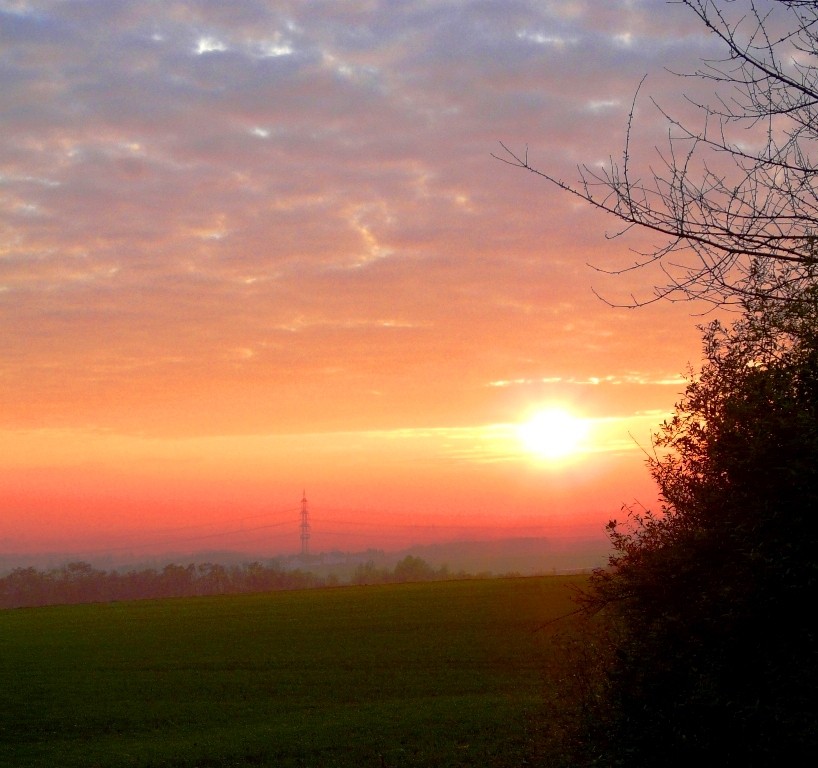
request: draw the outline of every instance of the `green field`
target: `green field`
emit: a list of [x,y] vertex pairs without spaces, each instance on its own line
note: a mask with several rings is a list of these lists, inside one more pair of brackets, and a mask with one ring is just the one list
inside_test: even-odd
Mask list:
[[313,766],[523,766],[530,763],[536,746],[534,732],[543,686],[543,663],[549,651],[550,629],[536,631],[546,620],[573,610],[570,587],[585,577],[537,577],[345,588],[238,596],[20,609],[0,612],[0,766],[83,766]]

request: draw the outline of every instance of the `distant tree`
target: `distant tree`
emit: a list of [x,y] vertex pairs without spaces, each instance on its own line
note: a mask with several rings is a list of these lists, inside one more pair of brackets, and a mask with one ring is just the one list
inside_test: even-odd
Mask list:
[[607,665],[590,686],[583,712],[595,722],[583,724],[593,765],[630,766],[691,766],[699,761],[722,766],[798,765],[801,756],[818,753],[818,650],[813,615],[818,589],[818,286],[789,296],[787,302],[747,301],[745,315],[730,327],[714,322],[704,332],[705,362],[699,376],[691,379],[673,417],[661,427],[649,465],[664,502],[658,513],[630,508],[627,521],[608,524],[614,549],[609,568],[596,572],[581,605],[604,626]]
[[41,572],[34,568],[18,568],[0,579],[0,608],[122,600],[241,593],[274,590],[311,588],[337,585],[339,581],[336,576],[319,577],[310,572],[284,569],[274,561],[267,567],[257,562],[227,567],[220,564],[209,563],[181,565],[168,563],[161,572],[151,569],[124,573],[100,571],[83,562],[71,562],[59,568]]
[[436,575],[435,570],[426,561],[421,558],[410,555],[407,555],[397,563],[394,569],[393,576],[394,581],[399,582],[407,582],[428,581],[434,579]]
[[13,608],[25,606],[37,606],[46,605],[55,601],[55,586],[50,574],[41,572],[32,567],[14,569],[11,573],[0,579],[0,608]]
[[209,563],[198,564],[196,577],[197,593],[203,595],[208,595],[223,594],[231,591],[231,580],[225,565]]
[[57,573],[54,583],[59,585],[59,593],[60,601],[68,603],[95,602],[107,599],[106,574],[93,568],[88,562],[76,561],[65,564]]
[[257,561],[253,561],[245,566],[243,570],[243,581],[244,589],[249,592],[260,592],[264,590],[267,584],[265,567]]
[[373,560],[368,560],[367,562],[357,565],[350,579],[350,583],[356,585],[362,585],[379,584],[387,582],[391,574],[386,569],[377,567]]
[[196,566],[191,563],[186,566],[182,566],[177,564],[168,564],[163,568],[159,577],[161,596],[174,597],[191,595],[195,593]]
[[636,226],[659,237],[656,247],[639,254],[635,265],[605,271],[619,274],[653,263],[663,275],[652,296],[632,299],[635,306],[660,299],[701,299],[718,304],[736,304],[743,298],[762,295],[785,299],[814,278],[818,227],[818,3],[811,0],[678,0],[696,15],[704,27],[721,43],[724,53],[721,59],[703,61],[699,69],[689,75],[713,84],[713,98],[708,101],[690,100],[702,116],[698,126],[667,113],[656,103],[668,126],[668,144],[648,164],[631,139],[636,101],[629,116],[623,158],[600,169],[581,165],[577,182],[567,181],[533,165],[526,151],[517,152],[504,145],[498,159],[534,173],[617,218],[623,225],[614,237]]

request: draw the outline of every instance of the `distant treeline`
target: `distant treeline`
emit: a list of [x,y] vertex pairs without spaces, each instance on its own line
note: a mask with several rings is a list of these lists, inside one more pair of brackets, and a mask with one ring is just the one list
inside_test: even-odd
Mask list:
[[[0,579],[0,608],[32,607],[48,605],[245,593],[337,586],[342,583],[336,575],[319,576],[307,570],[282,568],[278,563],[265,565],[259,562],[228,566],[210,563],[181,565],[170,564],[159,570],[151,568],[126,572],[98,570],[85,562],[72,562],[58,568],[43,571],[32,567],[16,569]],[[370,561],[357,566],[347,584],[370,584],[436,580],[467,577],[462,571],[452,575],[446,567],[435,569],[419,557],[407,556],[392,569],[378,567]]]

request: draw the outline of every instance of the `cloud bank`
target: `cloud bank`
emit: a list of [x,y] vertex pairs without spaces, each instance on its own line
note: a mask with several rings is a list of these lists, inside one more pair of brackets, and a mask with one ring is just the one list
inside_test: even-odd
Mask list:
[[[328,429],[371,429],[504,422],[519,404],[499,382],[588,379],[654,381],[684,367],[695,345],[677,328],[685,312],[661,307],[639,316],[609,309],[593,298],[589,287],[603,279],[584,266],[627,256],[627,245],[604,241],[605,220],[491,158],[499,140],[521,147],[558,174],[573,179],[576,163],[602,161],[619,151],[627,111],[640,78],[650,71],[652,91],[681,87],[663,69],[689,70],[710,43],[676,6],[655,0],[512,2],[198,2],[7,0],[0,2],[0,423],[6,429],[80,427],[185,435]],[[659,141],[664,128],[646,106],[639,129],[646,146]]]

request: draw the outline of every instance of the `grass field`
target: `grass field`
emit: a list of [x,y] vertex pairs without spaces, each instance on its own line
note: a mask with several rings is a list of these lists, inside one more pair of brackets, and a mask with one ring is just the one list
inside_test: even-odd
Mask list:
[[548,620],[572,610],[570,586],[585,577],[537,577],[345,588],[253,595],[23,609],[0,612],[0,767],[219,766],[516,766],[529,765],[535,746],[531,728],[537,717],[550,632],[534,630]]

